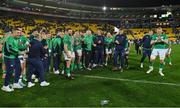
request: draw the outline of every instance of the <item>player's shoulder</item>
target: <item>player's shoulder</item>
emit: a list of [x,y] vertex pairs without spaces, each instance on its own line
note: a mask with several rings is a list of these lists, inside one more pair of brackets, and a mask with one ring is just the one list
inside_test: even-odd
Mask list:
[[156,34],[154,34],[150,36],[154,37],[157,37],[159,35]]
[[152,34],[154,35],[151,35],[152,40],[153,38],[157,38],[159,36],[156,34]]
[[11,36],[8,36],[4,39],[7,41],[13,40],[15,39]]
[[168,37],[167,34],[162,34],[163,37]]

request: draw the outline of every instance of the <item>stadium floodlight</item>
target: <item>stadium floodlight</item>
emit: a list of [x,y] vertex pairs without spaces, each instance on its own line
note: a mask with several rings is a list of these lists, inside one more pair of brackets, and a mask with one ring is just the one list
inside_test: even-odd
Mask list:
[[105,5],[102,9],[104,10],[102,11],[106,11],[107,9],[107,7]]
[[157,18],[157,15],[154,15],[154,18]]

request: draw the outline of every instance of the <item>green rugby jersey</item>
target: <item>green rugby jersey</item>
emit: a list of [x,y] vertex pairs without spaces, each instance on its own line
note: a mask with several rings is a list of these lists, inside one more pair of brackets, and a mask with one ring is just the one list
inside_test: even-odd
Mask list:
[[69,51],[73,51],[74,50],[73,46],[74,47],[73,43],[74,44],[73,40],[73,36],[67,35],[65,35],[63,41],[64,45],[67,45],[67,50]]
[[18,42],[19,47],[18,45],[20,51],[23,51],[27,49],[29,41],[28,38],[23,35],[19,37],[18,40],[19,44]]
[[52,45],[52,38],[47,38],[46,40],[48,45],[48,49],[52,50],[53,46]]
[[74,44],[75,42],[74,49],[75,51],[83,49],[82,48],[82,44],[81,46],[82,38],[80,37],[74,37]]
[[112,48],[113,46],[113,37],[105,37],[105,41],[106,45],[105,48]]
[[85,35],[84,40],[84,44],[86,45],[85,50],[90,51],[92,50],[92,47],[94,43],[93,40],[93,35]]
[[52,45],[54,45],[52,47],[54,52],[60,53],[62,50],[62,38],[60,36],[56,36],[52,41]]
[[[162,42],[156,42],[153,47],[155,49],[166,49],[166,43]],[[153,35],[152,36],[152,40],[157,41],[158,40],[158,36],[159,35],[155,34]],[[160,36],[162,40],[164,40],[168,39],[166,35],[165,34],[161,34]]]

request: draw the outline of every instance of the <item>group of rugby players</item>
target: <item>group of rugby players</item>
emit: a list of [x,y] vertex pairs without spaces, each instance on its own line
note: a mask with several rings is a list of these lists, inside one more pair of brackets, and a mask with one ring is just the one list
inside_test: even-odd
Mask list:
[[[14,91],[14,89],[21,89],[26,86],[23,82],[23,80],[28,82],[27,85],[28,88],[35,86],[35,82],[40,82],[40,86],[47,86],[51,83],[46,82],[45,77],[46,73],[50,72],[52,65],[54,74],[62,74],[68,79],[75,79],[73,74],[74,70],[86,69],[89,71],[96,67],[101,67],[106,66],[111,63],[111,58],[113,58],[113,71],[118,71],[123,72],[123,69],[128,68],[128,57],[130,46],[129,42],[124,30],[120,29],[119,32],[112,34],[109,32],[105,33],[100,30],[98,30],[96,34],[92,34],[91,30],[88,30],[85,32],[76,31],[74,32],[70,29],[64,31],[60,30],[56,30],[56,36],[52,36],[47,30],[43,29],[35,29],[31,31],[31,34],[28,39],[24,34],[21,27],[17,27],[11,31],[6,33],[4,37],[1,42],[2,46],[2,50],[3,66],[2,64],[4,83],[2,89],[3,91],[10,92]],[[161,76],[165,76],[162,71],[165,64],[164,61],[167,55],[168,62],[171,66],[170,55],[170,48],[167,36],[163,33],[162,28],[157,28],[155,33],[151,30],[143,37],[139,43],[142,48],[143,53],[140,67],[143,68],[143,63],[147,55],[148,56],[150,65],[147,73],[153,72],[153,64],[156,57],[159,56],[160,58],[160,65],[159,72]],[[14,76],[13,84],[9,84],[12,76]]]

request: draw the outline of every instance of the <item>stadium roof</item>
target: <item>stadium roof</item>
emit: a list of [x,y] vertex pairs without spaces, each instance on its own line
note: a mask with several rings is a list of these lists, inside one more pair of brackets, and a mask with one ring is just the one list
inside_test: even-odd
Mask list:
[[[96,6],[100,6],[115,7],[155,7],[165,5],[178,5],[180,4],[180,0],[64,0],[67,2],[77,3],[87,5]],[[64,1],[62,0],[55,0],[58,1]]]
[[52,5],[69,4],[79,6],[96,7],[96,8],[99,7],[104,7],[102,6],[111,7],[130,8],[136,8],[147,7],[145,8],[150,7],[156,7],[167,6],[180,5],[180,0],[6,0],[9,1],[23,1],[31,3],[37,3],[46,5],[47,4]]
[[68,18],[95,19],[102,19],[115,20],[115,19],[119,20],[119,18],[123,19],[144,18],[142,19],[148,18],[152,18],[152,16],[157,16],[157,18],[161,17],[162,14],[167,14],[167,12],[173,13],[173,15],[178,16],[179,16],[180,8],[180,0],[5,0],[6,1],[5,3],[1,3],[0,6],[2,5],[2,7],[0,7],[0,10],[10,11],[10,8],[13,12],[18,10],[14,10],[17,9],[22,12],[22,11],[27,13],[27,11],[31,13],[36,12],[40,14],[48,14],[59,15],[64,18]]

